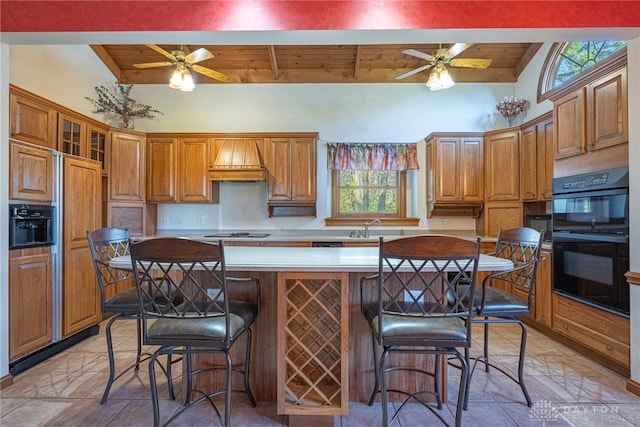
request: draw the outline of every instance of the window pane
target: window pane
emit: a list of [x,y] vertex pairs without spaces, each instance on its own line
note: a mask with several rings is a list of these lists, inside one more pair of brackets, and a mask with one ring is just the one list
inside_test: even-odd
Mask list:
[[395,171],[364,171],[347,170],[338,172],[339,200],[339,215],[370,214],[393,215],[397,214],[399,173]]
[[583,41],[568,43],[560,54],[558,58],[551,86],[556,87],[574,76],[579,74],[594,65],[626,46],[626,41]]

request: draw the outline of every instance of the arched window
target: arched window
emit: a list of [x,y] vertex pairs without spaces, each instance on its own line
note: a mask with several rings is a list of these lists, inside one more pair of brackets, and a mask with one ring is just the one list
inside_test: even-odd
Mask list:
[[604,65],[619,56],[615,54],[626,48],[627,41],[576,41],[572,42],[553,43],[542,69],[538,87],[538,102],[549,98],[551,93],[557,92],[565,83],[577,80],[581,74],[595,66]]

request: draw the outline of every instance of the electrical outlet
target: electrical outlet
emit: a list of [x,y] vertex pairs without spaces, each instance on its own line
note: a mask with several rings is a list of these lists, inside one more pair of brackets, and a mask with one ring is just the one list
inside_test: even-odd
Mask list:
[[297,225],[302,225],[303,219],[300,217],[298,217],[297,220]]
[[197,218],[197,223],[200,224],[204,224],[205,220],[204,222],[204,217],[203,215],[199,215]]
[[169,225],[169,217],[168,215],[165,215],[162,217],[163,225]]
[[422,303],[424,299],[420,296],[421,292],[422,291],[416,290],[405,290],[404,293],[404,298],[405,302],[412,303],[415,301],[419,302],[417,303]]

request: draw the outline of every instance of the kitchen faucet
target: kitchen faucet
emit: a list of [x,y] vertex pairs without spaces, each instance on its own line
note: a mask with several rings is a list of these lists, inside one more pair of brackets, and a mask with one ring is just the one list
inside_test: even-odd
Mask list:
[[381,220],[376,218],[377,219],[374,219],[369,222],[365,222],[364,225],[364,238],[369,238],[369,226],[370,226],[377,223],[377,224],[381,224]]

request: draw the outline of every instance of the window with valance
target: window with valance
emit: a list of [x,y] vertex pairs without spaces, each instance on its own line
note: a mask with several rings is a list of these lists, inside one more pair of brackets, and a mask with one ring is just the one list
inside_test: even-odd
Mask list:
[[401,144],[397,143],[329,143],[328,148],[327,163],[328,169],[332,171],[332,219],[399,219],[406,217],[406,171],[419,169],[416,143]]

